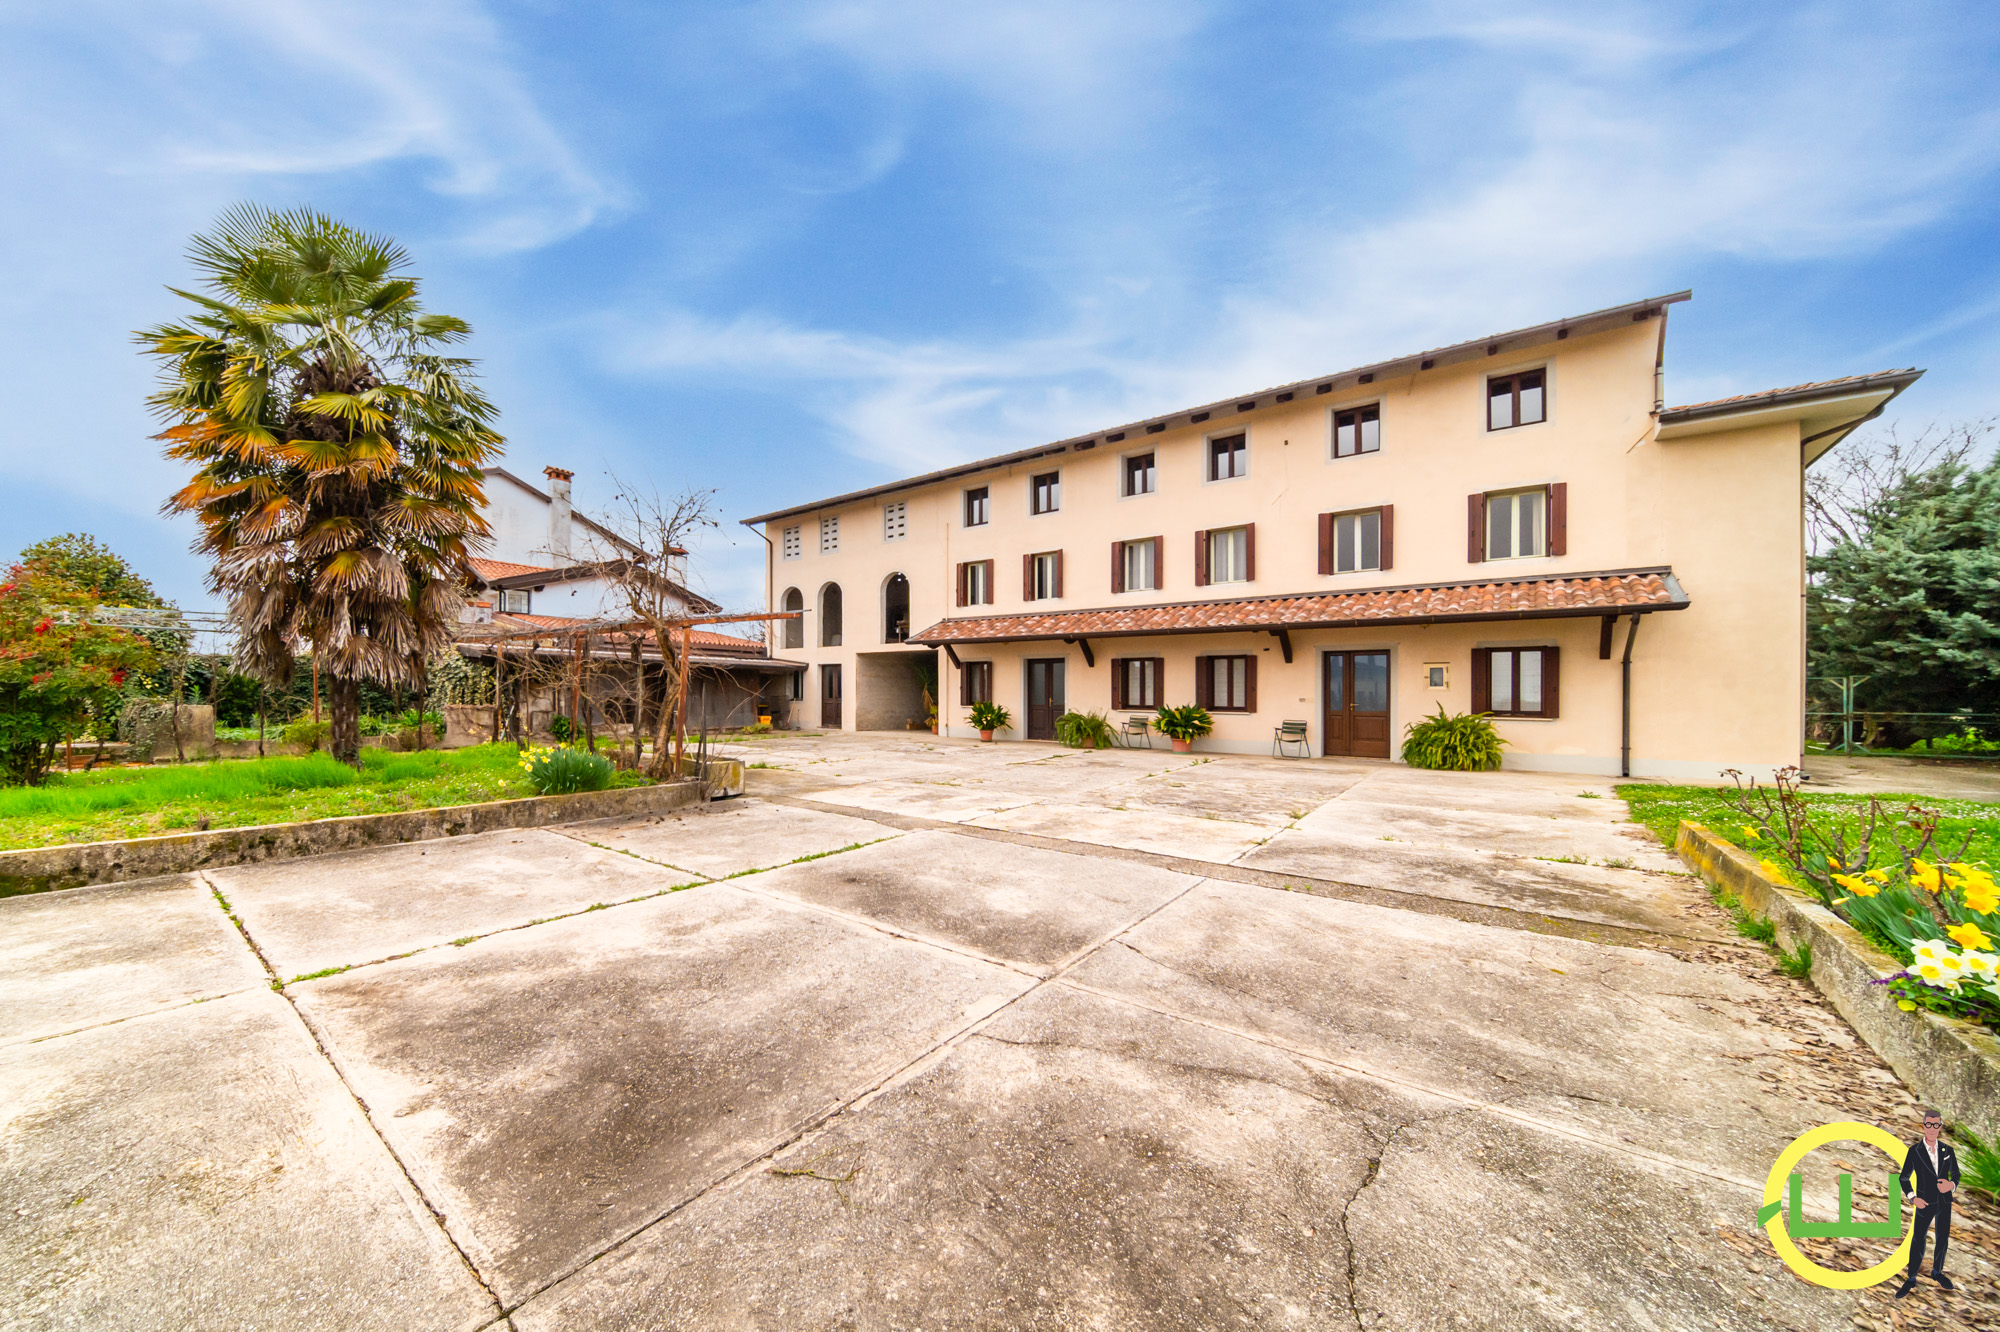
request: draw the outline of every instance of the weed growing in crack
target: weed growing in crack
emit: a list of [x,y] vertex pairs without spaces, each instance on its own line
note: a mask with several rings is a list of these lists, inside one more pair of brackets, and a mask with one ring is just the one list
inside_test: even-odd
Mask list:
[[[296,976],[284,984],[296,984],[321,978],[340,974],[352,969],[355,963],[327,968],[317,971]],[[274,981],[273,988],[279,988],[279,983]]]
[[1573,853],[1567,853],[1559,856],[1539,856],[1534,858],[1538,860],[1553,863],[1576,864],[1588,865],[1590,862],[1588,856],[1580,856]]
[[1617,869],[1626,870],[1635,868],[1635,862],[1627,858],[1605,858],[1599,862],[1600,866]]
[[451,941],[451,946],[462,948],[477,940],[478,936],[465,936]]
[[1795,951],[1787,952],[1781,949],[1777,950],[1778,963],[1780,970],[1793,979],[1805,980],[1810,978],[1812,966],[1812,949],[1809,941],[1801,944]]
[[1593,799],[1597,799],[1602,798],[1601,793],[1589,791],[1578,792],[1578,798]]

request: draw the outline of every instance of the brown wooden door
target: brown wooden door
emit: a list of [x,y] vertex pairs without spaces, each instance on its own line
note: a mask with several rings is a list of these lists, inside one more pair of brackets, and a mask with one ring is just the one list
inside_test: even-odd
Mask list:
[[1330,652],[1323,654],[1323,696],[1325,703],[1324,753],[1329,756],[1388,758],[1391,752],[1389,709],[1389,654],[1385,652]]
[[1065,661],[1061,659],[1031,660],[1026,663],[1028,677],[1026,738],[1052,740],[1056,738],[1055,720],[1066,711],[1065,692]]
[[824,728],[839,729],[842,724],[842,667],[837,664],[820,666],[822,702],[820,725]]

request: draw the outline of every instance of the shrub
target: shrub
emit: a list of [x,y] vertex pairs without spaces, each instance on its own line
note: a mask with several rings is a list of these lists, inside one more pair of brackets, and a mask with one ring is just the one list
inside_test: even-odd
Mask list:
[[1492,771],[1501,767],[1503,741],[1484,713],[1447,715],[1440,704],[1436,713],[1408,726],[1402,752],[1404,761],[1414,767],[1450,771]]
[[604,790],[612,785],[615,769],[607,759],[583,750],[567,747],[541,748],[529,748],[521,758],[520,765],[527,775],[528,782],[537,794],[548,795]]
[[1169,739],[1191,741],[1207,736],[1213,730],[1213,717],[1205,708],[1192,704],[1178,707],[1160,706],[1156,713],[1155,728]]
[[969,719],[974,728],[983,732],[1011,729],[1011,713],[1003,706],[990,702],[980,702],[971,705],[968,713]]
[[558,714],[551,717],[548,726],[549,733],[559,742],[566,744],[575,736],[576,732],[570,719],[564,715]]
[[285,743],[296,746],[309,754],[318,752],[324,745],[331,731],[331,721],[315,721],[308,717],[301,717],[284,726],[282,737]]
[[1056,720],[1055,729],[1058,741],[1072,747],[1109,748],[1113,742],[1112,732],[1105,714],[1101,712],[1080,712],[1072,710],[1065,713]]

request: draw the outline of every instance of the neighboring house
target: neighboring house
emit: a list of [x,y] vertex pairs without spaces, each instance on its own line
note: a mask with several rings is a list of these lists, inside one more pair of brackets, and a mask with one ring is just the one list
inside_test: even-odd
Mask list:
[[1065,708],[1143,714],[1160,704],[1201,703],[1216,716],[1210,749],[1267,754],[1279,722],[1306,720],[1315,754],[1393,758],[1407,725],[1435,709],[1492,713],[1513,768],[1709,779],[1728,766],[1761,773],[1801,759],[1805,673],[1802,470],[1922,374],[1901,370],[1668,409],[1662,392],[1667,310],[1687,291],[1252,393],[744,520],[768,537],[770,607],[807,613],[779,630],[778,648],[812,663],[808,720],[849,729],[903,728],[918,707],[911,664],[943,649],[946,730],[966,736],[965,705],[989,697],[1015,713],[1010,738],[1047,738]]

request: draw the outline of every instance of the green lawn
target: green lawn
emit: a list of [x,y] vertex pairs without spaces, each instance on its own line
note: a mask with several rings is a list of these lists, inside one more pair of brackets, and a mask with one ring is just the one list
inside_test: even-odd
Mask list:
[[[1645,825],[1671,849],[1681,820],[1693,821],[1735,844],[1756,850],[1742,830],[1748,820],[1728,802],[1729,791],[1711,788],[1634,784],[1618,786],[1618,795],[1629,803],[1633,820]],[[1891,820],[1913,802],[1941,814],[1939,842],[1954,855],[1969,830],[1974,835],[1967,859],[2000,868],[2000,804],[1936,798],[1903,793],[1878,797]],[[1815,811],[1826,811],[1854,830],[1864,825],[1869,798],[1866,794],[1813,793],[1803,797]],[[1893,860],[1894,845],[1878,825],[1872,863],[1883,864]],[[1906,841],[1916,840],[1908,830],[1901,831]]]
[[323,754],[51,775],[46,787],[0,789],[0,849],[136,837],[196,827],[205,816],[211,829],[456,805],[531,796],[514,744],[500,744],[448,751],[396,752],[364,748],[360,773]]

